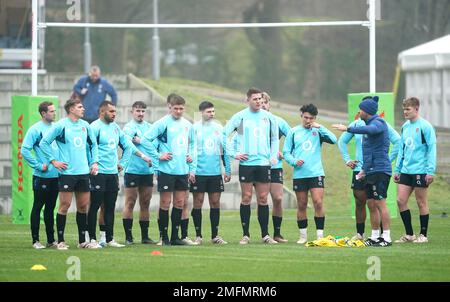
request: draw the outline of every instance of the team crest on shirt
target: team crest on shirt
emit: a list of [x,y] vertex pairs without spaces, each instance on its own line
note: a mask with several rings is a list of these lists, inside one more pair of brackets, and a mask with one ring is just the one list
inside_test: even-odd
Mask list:
[[185,127],[184,131],[185,130],[186,133],[188,131],[188,127]]
[[214,134],[215,136],[219,136],[220,132],[219,134],[219,131],[215,131]]
[[419,128],[416,128],[416,133],[418,133],[419,132]]
[[261,120],[265,123],[268,123],[269,122],[268,118],[264,118]]
[[84,127],[82,127],[82,131],[85,132],[86,132],[86,128]]
[[317,136],[317,132],[315,131],[313,131],[312,134],[313,136]]

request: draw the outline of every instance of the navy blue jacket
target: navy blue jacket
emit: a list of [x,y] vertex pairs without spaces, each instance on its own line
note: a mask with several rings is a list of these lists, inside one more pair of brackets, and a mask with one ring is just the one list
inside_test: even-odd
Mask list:
[[[102,78],[99,79],[95,82],[92,81],[89,76],[82,76],[74,86],[74,91],[82,98],[82,102],[85,109],[85,111],[83,119],[88,120],[94,120],[98,118],[98,112],[99,106],[106,98],[106,94],[110,95],[112,103],[115,105],[117,104],[117,94],[115,90],[111,84],[106,80]],[[83,88],[87,88],[88,90],[86,94],[82,96],[81,91]]]
[[374,115],[367,121],[365,126],[353,126],[348,128],[346,132],[357,134],[363,134],[363,142],[362,146],[363,152],[363,169],[367,175],[375,173],[384,173],[390,175],[392,174],[392,167],[389,158],[389,148],[390,144],[388,127],[385,121],[377,115]]

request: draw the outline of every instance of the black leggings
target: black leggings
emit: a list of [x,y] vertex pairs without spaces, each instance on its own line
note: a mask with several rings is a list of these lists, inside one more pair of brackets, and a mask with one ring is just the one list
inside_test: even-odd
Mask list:
[[34,243],[39,240],[40,218],[40,213],[45,204],[44,213],[44,220],[46,229],[47,241],[48,243],[52,243],[55,241],[54,234],[54,211],[59,191],[54,191],[34,190],[34,200],[30,218],[32,241]]
[[88,228],[90,239],[96,239],[96,232],[97,214],[100,207],[102,203],[104,203],[105,211],[104,216],[104,220],[106,228],[106,241],[109,242],[113,239],[114,219],[115,211],[115,206],[118,194],[118,191],[91,191],[90,204],[88,215]]

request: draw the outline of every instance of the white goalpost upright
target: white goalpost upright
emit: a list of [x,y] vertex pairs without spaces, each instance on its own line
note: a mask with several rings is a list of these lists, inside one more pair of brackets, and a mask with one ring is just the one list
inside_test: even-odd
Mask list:
[[37,49],[37,41],[38,31],[50,27],[85,28],[111,28],[134,29],[189,29],[222,28],[239,28],[282,27],[303,27],[326,26],[361,26],[369,28],[369,50],[370,54],[369,63],[369,75],[370,81],[369,86],[371,94],[376,92],[376,51],[375,46],[376,38],[375,34],[376,18],[376,0],[368,0],[369,6],[369,21],[334,21],[312,22],[289,22],[267,23],[200,23],[196,24],[192,23],[184,24],[142,24],[106,23],[78,23],[56,22],[38,22],[37,18],[38,4],[38,0],[32,0],[32,79],[32,96],[37,95],[38,90],[37,83],[38,78],[37,71],[38,66]]

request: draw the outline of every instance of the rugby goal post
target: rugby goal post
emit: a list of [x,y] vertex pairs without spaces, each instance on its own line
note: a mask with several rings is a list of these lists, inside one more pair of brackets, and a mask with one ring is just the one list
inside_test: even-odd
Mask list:
[[45,28],[54,27],[79,28],[91,28],[144,29],[179,29],[224,28],[239,28],[284,27],[312,27],[335,26],[361,26],[369,28],[369,89],[372,94],[376,91],[376,7],[377,0],[366,0],[369,5],[368,13],[369,21],[333,21],[311,22],[290,22],[268,23],[203,23],[196,24],[192,23],[178,24],[162,24],[158,23],[146,24],[102,23],[81,23],[59,22],[39,22],[38,17],[38,0],[32,0],[32,88],[31,95],[35,96],[38,92],[37,82],[38,54],[37,39],[39,30],[45,30]]

